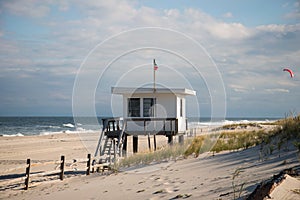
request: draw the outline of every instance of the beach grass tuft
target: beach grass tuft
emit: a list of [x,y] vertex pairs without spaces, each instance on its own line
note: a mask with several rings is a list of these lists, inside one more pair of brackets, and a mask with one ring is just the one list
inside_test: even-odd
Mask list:
[[[144,165],[150,164],[155,162],[159,162],[171,160],[175,160],[179,158],[186,158],[191,155],[198,157],[201,153],[210,151],[216,153],[223,151],[233,151],[242,149],[246,149],[253,146],[261,145],[261,157],[272,154],[276,150],[278,150],[280,158],[280,151],[286,142],[286,149],[289,141],[292,141],[295,147],[300,151],[300,116],[295,117],[290,117],[268,124],[269,125],[276,125],[276,128],[266,131],[262,129],[249,131],[245,130],[238,130],[231,132],[226,131],[219,133],[197,136],[190,140],[186,140],[184,144],[179,144],[167,145],[156,151],[148,151],[134,154],[134,155],[123,159],[119,162],[117,168]],[[247,125],[243,124],[242,126],[252,126],[261,127],[257,124],[251,123]],[[240,125],[229,125],[235,127]],[[232,128],[227,126],[224,128]]]
[[[278,150],[280,157],[280,150],[281,150],[284,142],[287,150],[289,142],[293,142],[294,146],[300,151],[300,115],[295,117],[288,117],[270,124],[276,125],[276,128],[269,131],[261,130],[255,130],[249,131],[243,130],[230,132],[226,131],[219,133],[199,136],[194,139],[191,144],[188,148],[184,153],[185,157],[191,155],[195,155],[196,157],[201,153],[207,151],[211,151],[215,153],[228,150],[231,151],[242,149],[247,149],[247,148],[261,144],[262,148],[261,149],[265,151],[265,154],[273,154],[274,150]],[[229,129],[244,126],[252,126],[261,127],[255,123],[251,123],[247,125],[243,124],[227,125],[222,127],[222,129]],[[210,149],[207,147],[213,147]],[[211,144],[216,143],[213,145]]]
[[178,143],[171,145],[167,145],[155,151],[144,151],[146,152],[137,153],[129,157],[122,159],[118,164],[118,168],[125,167],[129,167],[134,166],[145,165],[150,164],[156,162],[158,163],[163,161],[174,160],[181,158],[184,153],[189,145],[190,141],[191,140],[187,140],[184,144],[178,144]]

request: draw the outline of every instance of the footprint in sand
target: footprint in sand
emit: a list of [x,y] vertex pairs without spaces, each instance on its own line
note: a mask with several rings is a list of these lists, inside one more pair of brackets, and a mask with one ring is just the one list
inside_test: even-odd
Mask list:
[[174,197],[169,200],[181,199],[185,199],[188,198],[192,196],[192,194],[179,194]]
[[171,193],[172,191],[172,190],[168,188],[163,188],[165,189],[158,190],[153,193],[154,194],[160,194]]

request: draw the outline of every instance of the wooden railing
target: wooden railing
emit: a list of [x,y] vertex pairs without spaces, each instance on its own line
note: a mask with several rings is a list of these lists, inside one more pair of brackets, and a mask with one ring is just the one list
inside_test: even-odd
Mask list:
[[117,137],[118,133],[120,133],[122,129],[122,127],[126,126],[126,128],[122,130],[130,134],[139,134],[152,133],[158,135],[174,135],[179,132],[178,131],[178,119],[176,118],[154,118],[150,117],[146,118],[124,118],[126,119],[119,118],[115,118],[103,119],[103,124],[107,125],[105,129],[107,133]]
[[[82,172],[87,175],[90,175],[90,173],[98,172],[102,172],[106,169],[109,171],[110,167],[109,163],[96,164],[94,160],[89,153],[85,159],[80,159],[66,160],[64,155],[62,155],[60,160],[34,163],[31,162],[31,158],[26,160],[26,164],[22,165],[2,171],[1,170],[1,174],[0,189],[3,190],[11,185],[24,185],[24,189],[26,190],[30,187],[37,185],[39,181],[34,181],[34,178],[39,177],[57,176],[57,179],[64,180],[66,172]],[[32,172],[32,169],[36,167],[46,166],[44,165],[53,165],[55,170],[50,171],[38,172]],[[4,178],[7,177],[14,176],[13,172],[19,171],[19,170],[24,168],[25,174],[20,177],[14,178]],[[86,163],[86,167],[79,169],[75,168],[79,163],[83,164]],[[70,166],[67,169],[66,166]]]

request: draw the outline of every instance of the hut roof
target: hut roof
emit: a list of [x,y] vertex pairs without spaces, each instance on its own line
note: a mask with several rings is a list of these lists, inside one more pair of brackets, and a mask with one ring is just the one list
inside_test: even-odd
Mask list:
[[[112,94],[118,94],[122,95],[127,94],[150,94],[154,93],[154,89],[152,88],[142,88],[124,87],[112,87],[111,90]],[[155,91],[155,93],[162,94],[170,94],[191,95],[196,95],[196,91],[184,88],[156,88]]]

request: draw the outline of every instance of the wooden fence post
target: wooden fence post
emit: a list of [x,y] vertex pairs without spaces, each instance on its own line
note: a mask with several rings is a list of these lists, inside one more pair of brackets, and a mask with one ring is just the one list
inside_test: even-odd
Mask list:
[[63,155],[61,156],[61,160],[60,171],[61,169],[60,176],[60,180],[63,180],[64,178],[64,170],[65,160],[65,156]]
[[91,154],[88,154],[87,157],[88,159],[87,164],[87,168],[86,175],[90,175],[91,159]]
[[91,165],[92,165],[92,173],[96,172],[95,171],[95,167],[94,166],[96,162],[96,160],[94,158]]
[[30,171],[30,162],[31,164],[30,159],[27,159],[26,175],[25,182],[25,190],[28,190],[29,185]]

